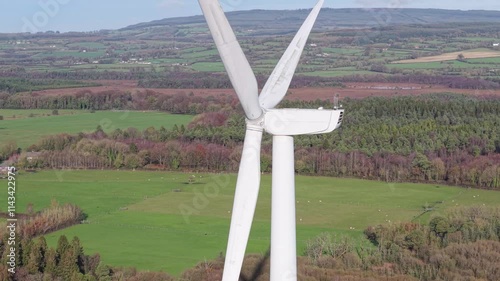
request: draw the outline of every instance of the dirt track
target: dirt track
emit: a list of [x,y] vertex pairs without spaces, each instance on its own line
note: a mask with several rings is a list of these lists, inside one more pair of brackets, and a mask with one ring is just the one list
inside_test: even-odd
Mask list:
[[[362,98],[374,96],[404,96],[447,92],[452,93],[468,94],[481,96],[486,95],[495,95],[500,96],[500,90],[476,90],[452,89],[444,86],[434,85],[411,84],[399,83],[346,83],[347,88],[310,88],[290,89],[290,94],[286,98],[290,100],[305,100],[307,101],[319,99],[332,99],[337,93],[342,98],[348,97],[353,98]],[[205,96],[231,95],[235,94],[233,89],[152,89],[138,88],[136,81],[99,81],[104,85],[99,87],[74,88],[37,91],[32,93],[39,95],[60,95],[76,93],[83,90],[89,90],[93,92],[112,91],[128,91],[132,93],[148,90],[169,95],[180,93],[184,93],[188,94],[192,92],[196,95]]]

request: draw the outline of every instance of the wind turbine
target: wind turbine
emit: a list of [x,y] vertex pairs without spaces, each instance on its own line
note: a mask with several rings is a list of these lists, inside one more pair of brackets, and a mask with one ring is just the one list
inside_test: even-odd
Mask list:
[[275,68],[259,96],[258,84],[252,69],[241,48],[218,0],[198,0],[226,70],[246,115],[246,131],[243,150],[237,181],[223,275],[222,281],[237,281],[239,278],[253,218],[260,186],[260,152],[263,130],[273,135],[271,250],[271,281],[297,280],[296,241],[294,149],[293,136],[297,135],[330,133],[341,125],[343,114],[343,109],[326,110],[318,109],[274,109],[285,96],[312,28],[323,4],[324,0],[319,0],[301,27]]

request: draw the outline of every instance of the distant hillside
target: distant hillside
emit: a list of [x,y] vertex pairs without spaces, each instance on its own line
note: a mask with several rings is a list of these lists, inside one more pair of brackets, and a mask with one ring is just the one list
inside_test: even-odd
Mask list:
[[[458,22],[466,23],[471,22],[496,22],[500,23],[500,11],[471,11],[428,9],[336,9],[324,8],[321,12],[318,20],[316,24],[317,29],[347,28],[382,27],[392,25],[423,24],[449,23]],[[301,10],[262,10],[240,11],[231,12],[227,13],[229,20],[235,28],[240,28],[266,30],[271,30],[283,32],[289,32],[297,29],[306,17],[310,10],[303,9]],[[205,22],[202,16],[192,16],[190,17],[184,17],[163,19],[145,23],[141,23],[124,28],[121,30],[139,30],[144,28],[200,24],[204,24]]]

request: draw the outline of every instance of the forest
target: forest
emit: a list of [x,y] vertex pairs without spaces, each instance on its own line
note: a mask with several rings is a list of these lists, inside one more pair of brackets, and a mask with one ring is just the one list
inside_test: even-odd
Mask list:
[[[337,132],[326,135],[302,136],[295,138],[296,154],[295,165],[297,173],[302,174],[363,178],[387,181],[399,181],[427,182],[495,189],[500,188],[500,100],[494,96],[475,97],[464,95],[436,94],[407,97],[375,97],[363,99],[346,99],[342,101],[346,114],[343,125]],[[41,152],[35,161],[27,161],[25,155],[21,155],[19,166],[27,168],[115,169],[126,168],[163,169],[193,171],[233,172],[237,171],[244,134],[243,117],[238,101],[233,96],[203,97],[182,93],[172,96],[160,95],[150,90],[135,94],[125,93],[117,94],[84,92],[76,95],[55,97],[24,95],[7,102],[15,102],[22,108],[72,108],[92,110],[118,109],[157,110],[183,114],[198,114],[188,126],[175,126],[172,130],[151,127],[143,131],[132,128],[105,132],[105,128],[99,127],[92,133],[73,135],[64,134],[46,137],[26,150]],[[332,102],[318,100],[313,102],[297,101],[284,101],[281,106],[288,108],[333,108]],[[263,144],[262,165],[263,172],[270,172],[272,167],[271,156],[271,136],[265,135]],[[7,151],[3,157],[8,158]]]
[[[16,96],[7,96],[7,94],[23,93],[47,89],[70,88],[82,88],[82,92],[86,91],[84,87],[100,86],[95,82],[82,82],[81,80],[107,79],[112,80],[129,80],[138,79],[137,87],[154,90],[159,88],[178,89],[231,89],[232,87],[227,75],[219,74],[207,75],[203,73],[173,73],[166,75],[162,74],[134,73],[101,73],[97,72],[67,73],[49,72],[51,73],[17,75],[13,78],[9,76],[3,76],[0,71],[0,96],[5,108],[21,108],[19,104],[7,101],[16,100]],[[391,83],[407,83],[431,85],[444,85],[450,89],[489,90],[500,90],[500,79],[492,78],[488,79],[461,77],[442,75],[432,75],[420,73],[414,73],[405,75],[397,74],[388,77],[377,72],[389,71],[385,67],[380,71],[374,65],[374,74],[353,74],[335,78],[298,75],[292,81],[290,88],[319,87],[345,87],[344,83],[353,82],[364,83],[368,82]],[[264,86],[267,79],[266,75],[256,75],[260,87]]]

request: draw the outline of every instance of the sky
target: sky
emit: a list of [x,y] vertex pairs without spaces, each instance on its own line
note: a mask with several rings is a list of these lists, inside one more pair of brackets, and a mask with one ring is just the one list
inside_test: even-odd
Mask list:
[[[166,18],[182,16],[199,15],[201,11],[196,0],[0,0],[0,33],[22,32],[57,31],[63,32],[74,31],[91,31],[105,29],[117,29],[133,24]],[[500,0],[360,0],[325,0],[325,7],[336,8],[373,8],[377,7],[384,8],[433,8],[469,10],[500,10]],[[317,0],[219,0],[226,11],[257,9],[288,9],[311,8]]]

